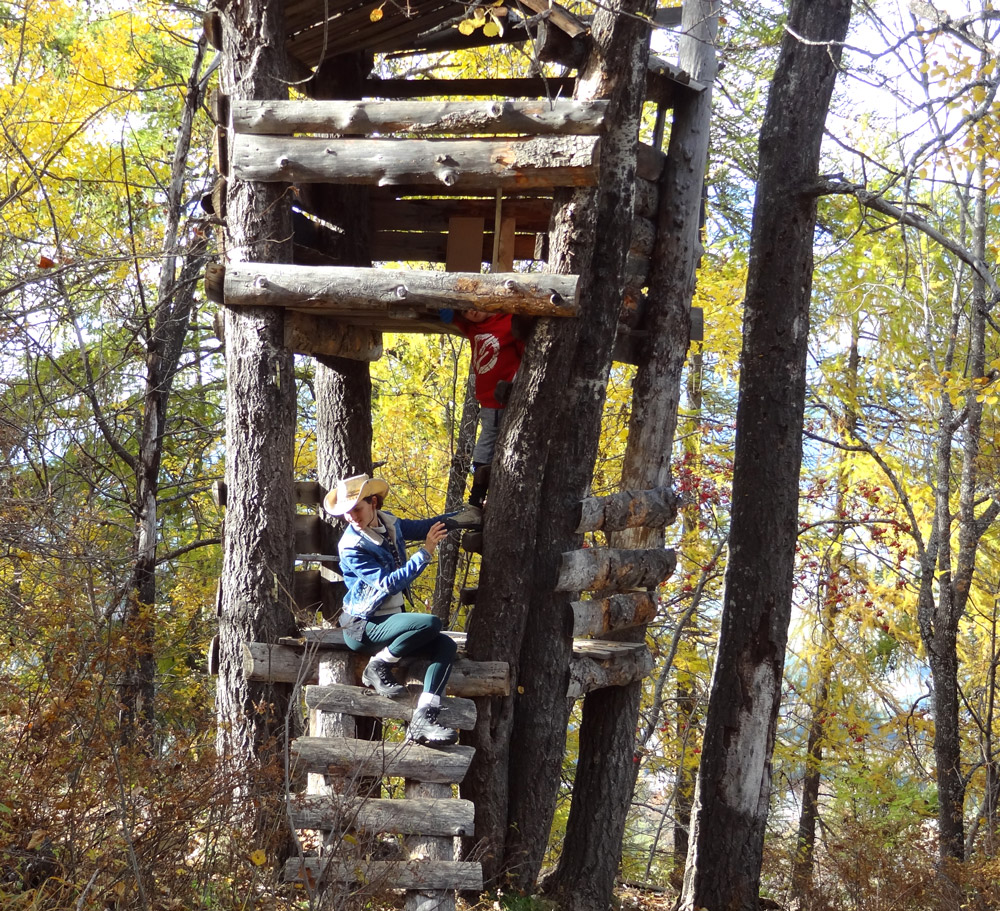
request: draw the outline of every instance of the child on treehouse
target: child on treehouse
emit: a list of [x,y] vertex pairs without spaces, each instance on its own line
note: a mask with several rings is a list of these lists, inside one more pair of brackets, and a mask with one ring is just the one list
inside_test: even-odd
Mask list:
[[469,505],[481,510],[488,490],[490,467],[511,387],[521,362],[530,325],[529,320],[506,313],[490,313],[474,310],[455,313],[450,310],[442,310],[441,317],[444,321],[453,323],[469,340],[472,346],[471,363],[475,378],[475,396],[480,406],[477,438],[472,456],[473,482],[469,497]]
[[[384,697],[397,698],[407,691],[393,676],[392,667],[402,658],[426,658],[430,662],[424,678],[424,687],[407,730],[408,740],[432,746],[456,743],[458,732],[438,722],[441,702],[457,649],[454,641],[443,633],[441,619],[430,614],[404,611],[404,596],[408,598],[410,585],[429,564],[439,543],[451,529],[470,527],[467,518],[455,513],[419,520],[401,519],[382,509],[389,486],[386,481],[363,474],[342,479],[324,498],[324,507],[332,516],[345,517],[350,524],[339,541],[340,571],[348,588],[339,622],[349,649],[373,656],[362,674],[362,682]],[[424,539],[422,545],[411,557],[407,557],[405,542]]]

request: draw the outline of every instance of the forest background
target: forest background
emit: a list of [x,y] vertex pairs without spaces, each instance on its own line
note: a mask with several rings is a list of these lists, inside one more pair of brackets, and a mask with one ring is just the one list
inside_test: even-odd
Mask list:
[[[5,645],[0,664],[0,897],[9,908],[243,908],[304,901],[277,883],[267,851],[243,839],[227,773],[215,756],[214,682],[205,657],[214,633],[221,514],[211,492],[223,472],[224,354],[199,280],[213,252],[214,219],[200,205],[214,182],[207,97],[214,75],[198,9],[33,0],[0,6],[3,171],[0,180],[0,290],[3,384],[0,390],[0,627]],[[762,885],[767,896],[806,907],[915,908],[929,905],[942,856],[956,864],[954,879],[987,908],[996,902],[999,781],[995,743],[998,561],[996,479],[999,354],[992,311],[997,292],[997,13],[989,5],[892,3],[857,5],[828,127],[820,195],[794,616],[779,721]],[[647,683],[635,752],[640,769],[622,856],[622,880],[671,892],[678,880],[722,603],[744,288],[760,125],[783,22],[782,5],[732,3],[722,21],[698,298],[707,329],[690,351],[672,477],[684,505],[670,542],[680,556],[677,574],[661,587],[659,616],[648,632],[657,667]],[[402,515],[435,513],[443,505],[468,373],[466,345],[455,336],[387,335],[384,357],[372,365],[377,459]],[[593,493],[614,491],[627,430],[631,369],[614,366]],[[932,695],[951,683],[956,694],[958,833],[940,827],[940,745]],[[379,61],[382,71],[502,76],[523,64],[511,50]],[[315,476],[311,362],[296,360],[300,422],[295,475]],[[565,763],[567,801],[576,757],[572,728]],[[562,801],[550,849],[557,855],[568,802]],[[670,58],[674,36],[657,31],[653,48]],[[476,559],[465,556],[458,582],[475,583]],[[431,601],[434,575],[418,594]]]

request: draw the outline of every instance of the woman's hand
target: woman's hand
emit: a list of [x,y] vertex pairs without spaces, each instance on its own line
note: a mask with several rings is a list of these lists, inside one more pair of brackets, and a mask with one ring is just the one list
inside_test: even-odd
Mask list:
[[438,521],[432,525],[427,534],[423,547],[431,557],[433,556],[436,548],[440,541],[447,536],[448,532],[445,526],[444,522]]

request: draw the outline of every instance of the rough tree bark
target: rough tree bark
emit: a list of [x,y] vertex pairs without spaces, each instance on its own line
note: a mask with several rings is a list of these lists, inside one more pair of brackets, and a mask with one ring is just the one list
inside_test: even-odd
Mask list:
[[[285,792],[282,780],[285,721],[290,709],[291,686],[250,682],[243,676],[242,649],[245,642],[275,642],[279,636],[294,634],[295,625],[290,605],[294,556],[294,495],[292,469],[296,400],[292,353],[284,347],[284,321],[281,309],[245,308],[226,311],[227,441],[226,480],[228,491],[224,543],[217,708],[220,752],[244,783],[238,794],[253,804],[259,837],[283,841],[287,829],[281,804]],[[222,87],[234,98],[286,98],[287,84],[283,78],[283,6],[263,0],[234,0],[220,9],[223,43]],[[226,249],[233,260],[288,263],[292,259],[291,196],[281,184],[260,185],[232,179],[228,184]]]
[[653,11],[648,0],[620,0],[598,10],[592,28],[593,46],[577,88],[576,98],[610,98],[601,156],[602,180],[597,191],[560,191],[556,198],[551,260],[554,271],[580,274],[580,318],[539,320],[532,334],[497,448],[484,534],[485,548],[479,598],[470,620],[468,650],[474,660],[506,660],[511,666],[512,696],[480,701],[477,724],[470,741],[478,750],[462,789],[477,803],[476,827],[486,880],[496,883],[502,873],[517,887],[531,889],[541,864],[555,807],[569,710],[567,691],[572,643],[572,593],[552,594],[561,553],[581,546],[574,525],[577,501],[588,494],[622,290],[632,218],[636,147],[648,49],[648,30],[635,13]]
[[719,648],[712,684],[681,906],[686,911],[698,908],[756,911],[770,783],[770,768],[791,605],[804,402],[816,200],[809,188],[815,184],[826,116],[851,12],[851,0],[792,0],[759,142],[760,167],[751,234],[735,449],[730,546]]
[[[667,162],[661,180],[656,244],[653,252],[645,326],[649,332],[633,385],[632,410],[621,481],[622,489],[647,489],[671,483],[669,462],[677,416],[682,370],[690,334],[690,309],[700,251],[699,218],[708,148],[711,94],[708,89],[679,103],[673,116]],[[546,883],[546,891],[558,898],[563,907],[589,911],[603,911],[609,906],[620,861],[625,823],[638,769],[634,750],[642,686],[639,681],[626,686],[603,688],[585,696],[577,768],[565,840],[557,869]],[[683,14],[680,66],[699,82],[710,86],[716,71],[714,43],[717,25],[718,0],[685,0]],[[635,548],[663,546],[663,529],[634,527],[610,536],[612,547]],[[619,634],[620,638],[642,641],[645,625]]]

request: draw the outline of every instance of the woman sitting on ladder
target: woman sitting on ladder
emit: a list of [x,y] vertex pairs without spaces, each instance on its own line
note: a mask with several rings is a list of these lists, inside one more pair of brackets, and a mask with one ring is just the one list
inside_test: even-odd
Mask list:
[[[340,571],[348,588],[339,622],[349,649],[373,656],[363,672],[362,681],[381,695],[396,698],[407,691],[395,678],[391,667],[402,658],[423,658],[430,661],[424,680],[424,688],[407,730],[407,739],[425,745],[445,745],[457,742],[457,731],[438,723],[441,702],[457,649],[454,641],[443,633],[441,620],[432,614],[404,612],[404,596],[409,597],[409,586],[430,563],[436,549],[449,530],[477,525],[479,516],[449,515],[420,520],[401,519],[381,510],[390,485],[385,481],[362,474],[343,479],[324,498],[324,508],[333,515],[347,518],[349,526],[339,541]],[[422,546],[408,559],[404,541],[422,540]]]

